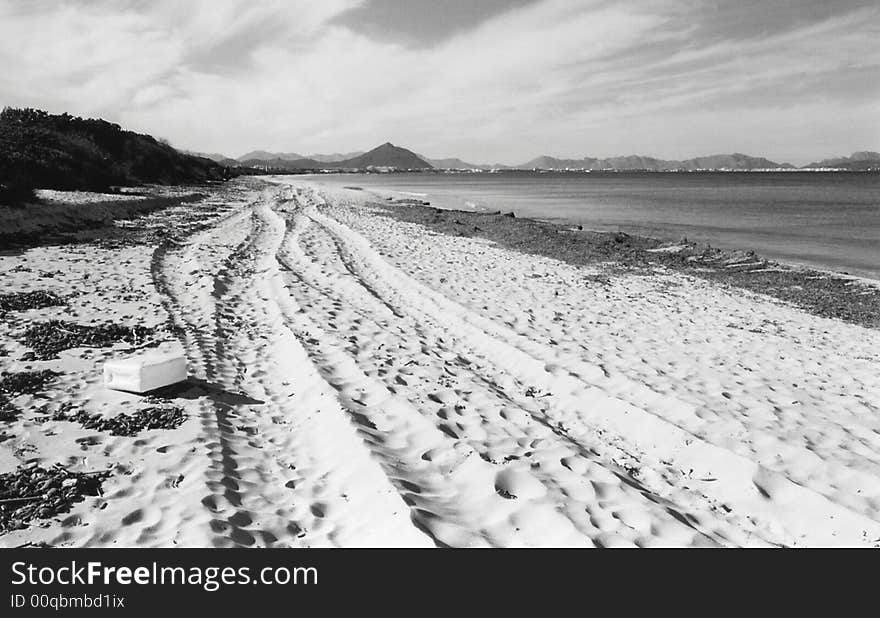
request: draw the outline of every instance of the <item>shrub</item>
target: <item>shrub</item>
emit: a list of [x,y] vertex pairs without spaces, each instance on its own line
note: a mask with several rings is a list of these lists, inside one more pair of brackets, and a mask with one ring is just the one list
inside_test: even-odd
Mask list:
[[127,185],[147,183],[174,184],[220,180],[226,176],[225,168],[212,161],[183,154],[150,136],[122,130],[120,126],[103,120],[78,118],[69,114],[53,115],[40,110],[5,108],[0,115],[0,202],[20,201],[32,197],[28,190],[35,188],[76,189],[103,191],[114,185]]

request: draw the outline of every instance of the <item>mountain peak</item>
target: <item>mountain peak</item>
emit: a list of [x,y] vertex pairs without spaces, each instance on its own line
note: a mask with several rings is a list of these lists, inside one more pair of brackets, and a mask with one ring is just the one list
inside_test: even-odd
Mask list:
[[877,169],[880,165],[880,153],[871,151],[858,151],[847,157],[842,157],[827,159],[809,164],[806,168],[831,168],[855,170],[866,170]]
[[383,167],[403,169],[429,169],[433,166],[410,150],[396,146],[389,142],[387,142],[360,156],[338,163],[338,167],[353,168]]
[[270,167],[284,169],[316,169],[339,168],[349,169],[390,168],[405,170],[432,169],[432,165],[411,151],[387,142],[365,153],[354,153],[341,157],[328,157],[323,155],[314,157],[294,159],[285,159],[272,153],[256,152],[256,154],[271,155],[266,157],[256,157],[245,159],[246,163],[252,165],[266,165]]
[[857,151],[852,154],[848,159],[855,161],[880,161],[880,153],[873,151]]

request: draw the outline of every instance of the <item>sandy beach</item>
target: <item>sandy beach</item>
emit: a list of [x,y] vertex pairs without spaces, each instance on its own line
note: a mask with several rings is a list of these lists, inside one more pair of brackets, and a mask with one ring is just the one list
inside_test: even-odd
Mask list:
[[[98,495],[82,495],[61,512],[16,520],[13,510],[0,534],[0,547],[34,544],[82,547],[257,547],[390,546],[429,547],[880,546],[880,333],[861,310],[843,318],[721,279],[689,274],[660,259],[675,248],[652,247],[657,260],[634,267],[602,259],[567,260],[420,221],[409,205],[378,199],[367,191],[318,187],[305,178],[241,178],[179,203],[65,240],[0,252],[0,296],[43,291],[62,299],[56,305],[0,313],[0,370],[5,375],[52,370],[39,392],[8,392],[13,417],[0,423],[0,475],[29,468],[104,475]],[[102,363],[149,348],[182,351],[189,362],[189,382],[144,398],[104,388]],[[48,320],[91,326],[107,323],[150,330],[100,347],[76,347],[36,355],[27,329]],[[82,426],[85,418],[110,419],[120,414],[172,417],[184,420],[169,427],[120,432]],[[855,282],[852,294],[875,294],[869,283]]]

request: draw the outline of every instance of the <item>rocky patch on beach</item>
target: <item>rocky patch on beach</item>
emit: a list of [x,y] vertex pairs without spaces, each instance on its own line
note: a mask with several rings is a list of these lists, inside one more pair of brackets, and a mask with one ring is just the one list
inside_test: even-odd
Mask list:
[[73,505],[84,500],[86,496],[101,495],[102,482],[110,476],[109,471],[86,472],[82,473],[72,472],[59,465],[46,469],[34,464],[19,467],[16,471],[0,475],[0,534],[27,527],[36,520],[47,519],[70,510]]
[[36,323],[27,328],[20,342],[33,350],[30,359],[45,360],[56,358],[59,352],[69,349],[83,347],[108,347],[120,342],[136,345],[141,344],[154,333],[153,329],[141,326],[126,326],[110,323],[93,326],[83,325],[60,320],[52,320],[45,322]]

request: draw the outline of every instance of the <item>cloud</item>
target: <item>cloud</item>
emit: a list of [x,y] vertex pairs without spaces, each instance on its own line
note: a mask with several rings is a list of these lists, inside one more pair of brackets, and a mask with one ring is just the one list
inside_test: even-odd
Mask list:
[[[357,0],[247,2],[243,0],[57,3],[0,1],[0,63],[16,69],[0,75],[0,103],[37,106],[86,115],[100,115],[143,131],[160,133],[182,147],[237,154],[255,147],[299,152],[363,149],[390,139],[430,155],[458,155],[472,160],[518,162],[542,152],[567,156],[623,154],[633,151],[672,157],[737,149],[804,160],[852,148],[880,148],[875,103],[880,93],[880,7],[860,2],[843,3],[834,11],[825,3],[779,1],[713,10],[693,0],[640,0],[629,2],[553,0],[491,4],[491,10],[435,28],[421,45],[411,45],[415,19],[436,19],[436,13],[415,2],[403,22],[391,12],[370,12],[374,4]],[[851,127],[861,126],[861,143]]]
[[332,23],[345,25],[354,31],[382,41],[393,41],[415,48],[432,47],[455,34],[472,29],[475,25],[514,9],[534,3],[539,0],[444,0],[440,3],[436,0],[368,0],[361,5],[339,15]]

